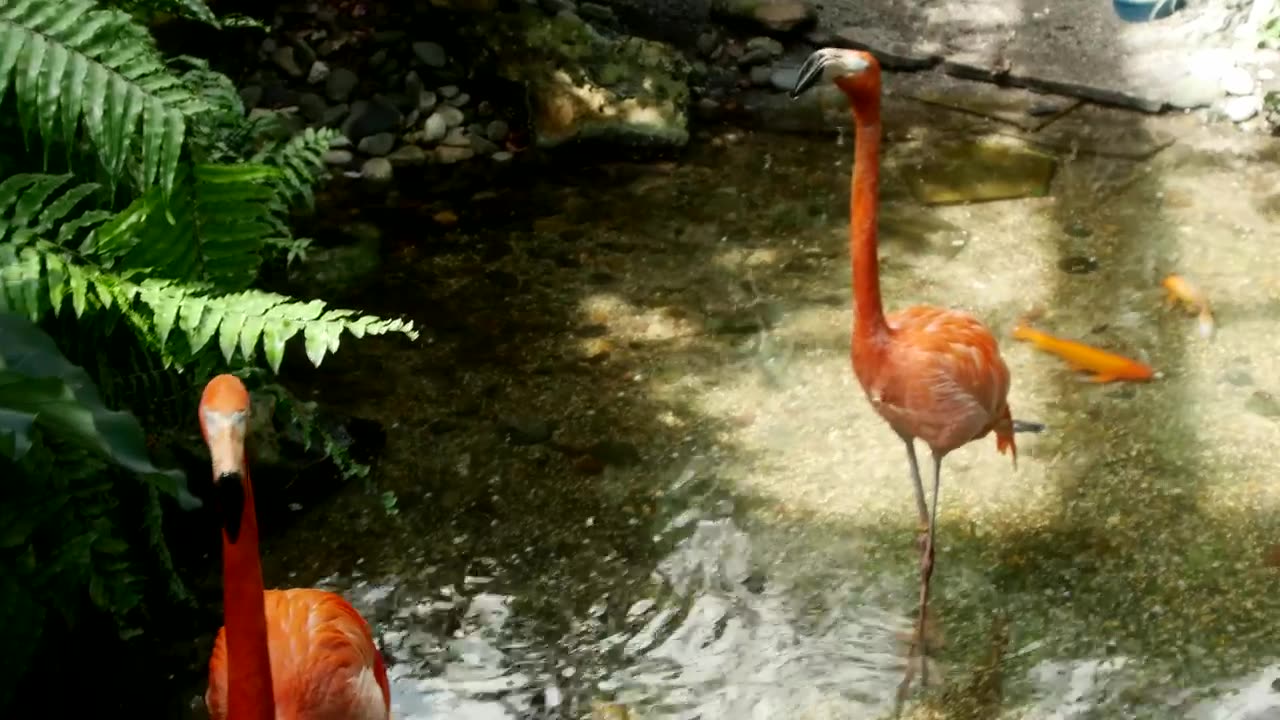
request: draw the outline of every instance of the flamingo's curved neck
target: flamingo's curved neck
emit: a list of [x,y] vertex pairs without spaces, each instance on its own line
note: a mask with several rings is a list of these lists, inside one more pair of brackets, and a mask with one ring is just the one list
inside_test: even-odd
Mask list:
[[881,127],[880,104],[880,77],[876,71],[856,93],[847,93],[853,111],[855,131],[854,165],[851,184],[849,236],[855,309],[854,336],[861,339],[884,337],[888,332],[883,309],[879,281],[877,246],[877,216]]
[[258,530],[252,488],[246,464],[242,478],[243,500],[238,531],[234,541],[223,527],[223,591],[228,673],[228,720],[275,720],[275,711],[264,601],[264,584],[259,553]]

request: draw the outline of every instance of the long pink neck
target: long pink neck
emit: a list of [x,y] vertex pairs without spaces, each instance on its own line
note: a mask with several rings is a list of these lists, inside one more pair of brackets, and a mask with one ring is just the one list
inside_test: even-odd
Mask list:
[[850,242],[855,310],[854,337],[861,340],[885,337],[888,333],[881,298],[878,267],[877,238],[877,215],[881,130],[880,107],[880,81],[877,72],[868,82],[869,86],[860,87],[856,93],[847,93],[852,107],[856,135],[850,199]]
[[228,700],[227,720],[275,720],[275,710],[264,601],[264,584],[259,553],[259,537],[251,482],[246,469],[243,479],[244,498],[239,535],[235,543],[231,542],[224,528],[223,535],[223,573],[224,619],[227,646]]

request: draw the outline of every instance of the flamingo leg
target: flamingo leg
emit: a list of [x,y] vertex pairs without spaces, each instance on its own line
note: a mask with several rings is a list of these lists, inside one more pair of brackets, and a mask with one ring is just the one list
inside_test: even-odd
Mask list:
[[[914,446],[914,439],[910,437],[904,437],[909,465],[913,483],[918,512],[920,529],[923,534],[926,530],[929,522],[929,513],[917,458]],[[923,550],[923,537],[920,541]]]
[[[934,474],[933,505],[927,517],[928,529],[921,557],[918,616],[908,654],[907,667],[897,694],[896,713],[900,713],[913,677],[915,669],[913,662],[918,653],[921,659],[920,670],[922,688],[928,684],[928,650],[926,645],[925,628],[931,580],[935,555],[936,518],[939,501],[940,478],[942,455],[934,453]],[[914,460],[914,451],[910,454]],[[921,496],[924,491],[921,485]]]

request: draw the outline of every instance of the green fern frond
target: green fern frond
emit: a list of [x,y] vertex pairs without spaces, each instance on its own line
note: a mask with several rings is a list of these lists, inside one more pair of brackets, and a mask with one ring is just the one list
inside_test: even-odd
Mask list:
[[255,290],[223,295],[207,284],[187,284],[152,278],[136,283],[88,265],[77,264],[71,256],[50,243],[39,241],[17,250],[11,243],[0,244],[0,312],[15,312],[37,319],[50,307],[56,312],[69,300],[77,316],[83,316],[90,307],[119,310],[140,335],[152,339],[168,364],[184,365],[215,339],[224,359],[230,364],[238,351],[244,365],[257,362],[259,348],[273,372],[278,372],[288,342],[301,333],[307,357],[318,367],[326,355],[337,350],[344,332],[357,338],[398,332],[416,340],[418,335],[411,321],[364,316],[351,309],[331,309],[321,300],[301,302],[282,295]]
[[72,175],[19,174],[11,176],[0,184],[0,243],[7,243],[16,249],[37,238],[57,238],[58,243],[70,246],[76,239],[92,233],[93,228],[111,217],[111,213],[81,207],[78,213],[74,213],[82,201],[100,192],[100,186],[92,183],[74,185],[62,193],[63,186],[72,180]]
[[270,143],[254,155],[251,161],[276,167],[283,172],[278,182],[284,200],[291,204],[301,204],[310,209],[314,206],[313,185],[321,176],[325,168],[323,156],[341,135],[338,131],[328,128],[308,128],[287,141]]
[[[122,175],[127,165],[135,171],[138,186],[145,189],[157,181],[167,194],[172,188],[187,126],[186,115],[198,112],[203,104],[166,69],[147,30],[121,11],[100,9],[93,0],[0,0],[0,105],[12,84],[23,134],[37,129],[47,149],[55,140],[73,148],[82,124],[111,182]],[[141,153],[141,161],[135,167],[127,162],[136,147]],[[141,141],[135,136],[141,123]]]
[[152,311],[159,342],[164,344],[175,325],[182,331],[192,354],[199,352],[217,336],[218,346],[225,360],[230,364],[238,349],[243,362],[250,363],[256,360],[259,343],[272,372],[278,372],[287,343],[301,332],[307,357],[318,368],[326,354],[337,351],[344,331],[358,338],[399,332],[415,340],[418,336],[411,321],[362,316],[350,309],[328,309],[323,301],[300,302],[286,296],[255,290],[226,295],[210,295],[205,289],[157,280],[147,280],[140,285],[139,298]]
[[238,290],[248,286],[255,278],[262,261],[262,250],[269,237],[288,236],[289,230],[278,214],[274,203],[280,171],[267,166],[241,163],[233,165],[212,164],[178,165],[173,191],[166,202],[157,187],[142,195],[97,234],[97,244],[86,252],[105,267],[124,273],[139,272],[150,276],[182,281],[206,281],[223,290]]

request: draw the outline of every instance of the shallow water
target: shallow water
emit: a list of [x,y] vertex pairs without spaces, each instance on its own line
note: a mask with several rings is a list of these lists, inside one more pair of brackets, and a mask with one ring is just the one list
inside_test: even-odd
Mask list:
[[[522,190],[500,189],[461,204],[444,198],[381,218],[389,256],[371,310],[408,313],[425,328],[420,344],[374,339],[348,347],[314,383],[346,410],[386,423],[389,445],[374,478],[396,507],[356,486],[327,504],[299,512],[296,525],[266,548],[268,585],[315,584],[343,591],[373,620],[390,662],[397,718],[881,718],[891,710],[915,603],[914,507],[901,444],[872,412],[850,374],[847,227],[850,140],[720,133],[676,165],[613,166],[552,176]],[[1048,423],[1044,435],[1020,435],[1017,471],[988,438],[953,453],[944,465],[935,592],[935,684],[911,703],[917,717],[1262,719],[1280,716],[1280,577],[1267,559],[1280,537],[1274,450],[1280,443],[1280,271],[1274,260],[1280,204],[1275,143],[1179,118],[1148,119],[1097,110],[1041,148],[1060,160],[1047,196],[930,208],[916,201],[912,172],[946,173],[930,155],[932,144],[1008,132],[1006,127],[929,108],[890,110],[881,230],[883,287],[889,309],[924,302],[965,308],[990,322],[1012,372],[1014,416]],[[1057,359],[1006,338],[1014,319],[1036,307],[1038,327],[1153,363],[1164,377],[1146,384],[1084,384]],[[1194,317],[1162,307],[1158,281],[1171,270],[1189,274],[1213,300],[1219,330],[1210,342],[1197,337]],[[448,207],[463,217],[456,228],[431,232],[423,218]],[[1143,143],[1164,132],[1176,142],[1145,160]]]

